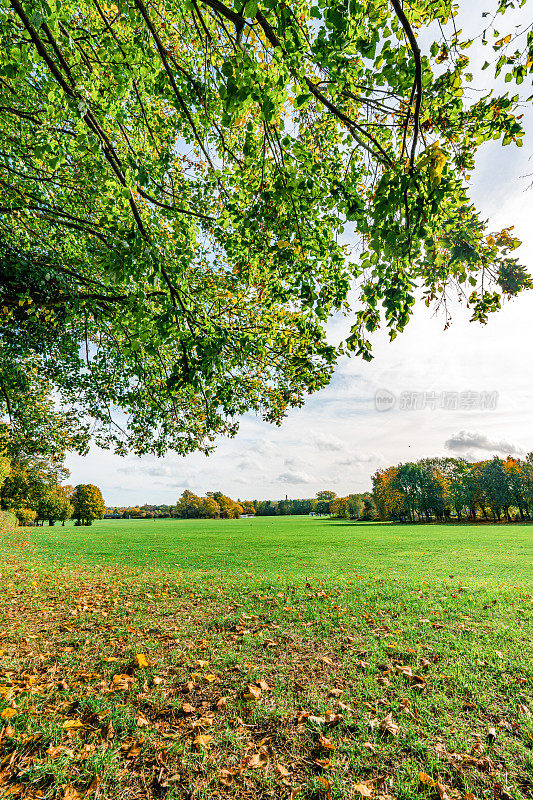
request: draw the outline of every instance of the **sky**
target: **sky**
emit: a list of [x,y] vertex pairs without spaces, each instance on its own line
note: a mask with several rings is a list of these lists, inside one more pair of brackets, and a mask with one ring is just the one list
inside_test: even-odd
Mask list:
[[[367,363],[354,357],[341,359],[329,386],[311,396],[303,408],[291,410],[280,429],[250,415],[243,416],[237,437],[219,440],[213,455],[123,457],[93,447],[86,458],[71,454],[67,459],[71,484],[89,482],[99,485],[107,505],[141,505],[145,503],[174,503],[186,488],[200,494],[217,490],[239,499],[272,499],[313,497],[320,489],[331,489],[339,495],[369,490],[375,469],[427,456],[462,456],[475,461],[497,455],[522,455],[533,450],[533,341],[532,336],[533,292],[525,292],[491,316],[486,326],[469,322],[469,310],[459,303],[453,310],[453,325],[444,332],[444,320],[420,303],[404,333],[391,343],[383,332],[374,336],[374,361]],[[514,232],[524,243],[514,254],[533,272],[533,147],[533,122],[531,118],[522,149],[491,142],[480,149],[470,196],[493,231],[514,224]],[[351,319],[337,318],[330,322],[327,335],[336,342],[349,330]]]

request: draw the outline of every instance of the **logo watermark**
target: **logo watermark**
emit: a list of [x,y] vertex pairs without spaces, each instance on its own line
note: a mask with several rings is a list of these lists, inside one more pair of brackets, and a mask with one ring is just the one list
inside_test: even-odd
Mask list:
[[403,411],[438,410],[461,410],[465,411],[496,410],[498,402],[498,391],[475,391],[471,390],[465,391],[402,391],[397,397],[391,390],[381,388],[375,392],[374,401],[376,410],[380,412],[388,411],[396,408]]

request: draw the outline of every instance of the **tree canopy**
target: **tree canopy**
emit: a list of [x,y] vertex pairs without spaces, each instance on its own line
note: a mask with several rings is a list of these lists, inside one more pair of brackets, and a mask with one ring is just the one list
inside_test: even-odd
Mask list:
[[[250,409],[279,424],[286,410],[329,382],[338,353],[349,351],[371,358],[370,334],[384,324],[393,338],[408,323],[418,286],[427,302],[445,308],[453,291],[469,303],[473,318],[484,322],[503,297],[530,286],[529,276],[510,253],[519,243],[510,230],[488,231],[467,197],[477,147],[491,139],[522,145],[519,96],[492,92],[494,70],[519,85],[533,69],[532,30],[494,37],[494,22],[523,0],[500,0],[495,16],[483,20],[480,35],[492,54],[488,86],[470,86],[468,49],[473,42],[454,28],[455,7],[445,0],[258,1],[230,4],[215,0],[121,0],[117,5],[95,0],[0,0],[0,342],[4,355],[0,370],[0,390],[6,412],[17,408],[20,384],[10,379],[13,363],[45,376],[51,390],[82,417],[92,419],[97,443],[139,453],[209,449],[216,434],[235,433],[238,415]],[[325,321],[338,311],[353,314],[353,329],[345,342],[335,347],[325,339]],[[352,310],[347,301],[353,285],[359,293]],[[84,447],[82,432],[71,446]]]

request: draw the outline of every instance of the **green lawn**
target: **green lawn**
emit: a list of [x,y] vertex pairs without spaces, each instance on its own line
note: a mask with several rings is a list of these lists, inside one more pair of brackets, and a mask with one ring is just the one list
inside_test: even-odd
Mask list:
[[255,578],[278,579],[286,583],[313,576],[328,580],[359,576],[384,576],[411,582],[443,580],[450,574],[468,586],[484,585],[507,587],[511,584],[533,586],[533,525],[395,525],[379,523],[358,523],[310,517],[264,517],[255,519],[227,520],[168,520],[148,521],[126,520],[102,520],[89,527],[60,526],[32,529],[31,537],[39,557],[61,563],[118,565],[169,570],[183,570],[194,575],[205,570],[238,580],[251,573]]
[[0,796],[26,800],[342,800],[532,800],[533,791],[533,525],[469,526],[360,524],[318,518],[296,517],[222,521],[103,521],[88,528],[62,527],[28,529],[0,535]]

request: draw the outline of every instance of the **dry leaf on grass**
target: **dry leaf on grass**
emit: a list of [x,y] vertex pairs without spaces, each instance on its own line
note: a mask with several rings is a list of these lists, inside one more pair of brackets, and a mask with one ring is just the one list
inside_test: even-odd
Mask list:
[[337,688],[332,688],[328,693],[328,697],[338,698],[339,697],[343,694],[343,689]]
[[289,771],[286,767],[281,764],[276,764],[275,769],[278,774],[283,778],[288,778],[290,775]]
[[394,737],[398,737],[400,732],[400,726],[393,721],[391,712],[385,718],[381,720],[379,726],[381,731],[390,735]]
[[331,787],[329,781],[323,776],[317,776],[317,778],[316,778],[324,787],[325,788],[328,800],[331,800],[332,796],[331,791]]
[[258,687],[253,685],[249,685],[246,691],[243,695],[244,699],[248,701],[256,701],[260,698],[261,694],[261,689]]
[[15,709],[11,708],[5,708],[0,715],[1,719],[7,720],[12,719],[15,715],[16,717],[17,712]]
[[219,779],[221,784],[228,787],[232,785],[234,779],[234,775],[232,771],[227,769],[223,769],[220,771],[220,775]]
[[135,655],[135,661],[137,668],[142,669],[142,668],[146,668],[149,666],[148,661],[144,653],[140,653]]
[[210,746],[213,739],[214,738],[210,735],[205,734],[201,734],[196,736],[193,742],[194,745],[197,750],[207,750]]
[[419,779],[421,783],[425,785],[433,788],[435,785],[435,781],[429,775],[424,772],[420,772],[419,775]]
[[319,739],[319,743],[322,748],[331,751],[335,750],[335,744],[329,739],[321,735],[320,735]]
[[373,793],[372,789],[367,783],[361,782],[363,783],[358,783],[353,786],[354,791],[355,791],[361,795],[361,797],[371,797]]

